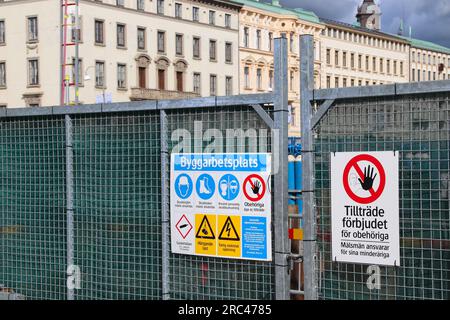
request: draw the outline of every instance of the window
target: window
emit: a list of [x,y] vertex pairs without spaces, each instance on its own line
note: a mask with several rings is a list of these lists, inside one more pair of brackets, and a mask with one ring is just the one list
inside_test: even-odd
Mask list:
[[450,69],[450,57],[448,60],[448,66]]
[[415,69],[412,69],[412,81],[415,81]]
[[354,87],[355,85],[355,80],[353,79],[351,79],[351,87]]
[[335,77],[335,88],[338,88],[339,86],[339,77]]
[[367,56],[366,55],[365,62],[366,71],[370,71],[370,65],[369,58],[370,60],[369,56]]
[[326,52],[326,61],[329,66],[331,63],[331,49],[327,49]]
[[393,71],[394,75],[397,75],[397,61],[394,61],[393,64]]
[[176,34],[176,47],[176,55],[183,55],[183,35],[181,34]]
[[157,0],[157,14],[164,15],[164,0]]
[[403,62],[400,62],[400,75],[403,76],[404,74],[404,68],[403,70],[404,67]]
[[343,78],[343,87],[347,87],[347,78]]
[[[82,71],[83,70],[82,65],[82,59],[79,58],[78,61],[78,84],[81,85],[82,85],[83,80],[83,76]],[[75,83],[76,79],[75,81],[76,72],[75,74],[76,66],[76,59],[74,58],[72,58],[72,82]]]
[[347,52],[344,51],[343,53],[342,62],[344,68],[348,67],[347,66]]
[[165,51],[165,32],[163,31],[158,31],[157,36],[157,49],[159,53],[164,53]]
[[420,80],[421,76],[420,70],[417,70],[417,81],[419,81],[420,83],[421,79]]
[[289,78],[290,82],[289,80],[290,91],[293,91],[294,85],[294,72],[292,71],[290,71],[290,80]]
[[274,72],[273,70],[269,70],[269,90],[273,90],[273,89],[274,81],[273,83],[274,77]]
[[38,19],[35,15],[34,17],[29,17],[27,18],[28,24],[28,41],[30,42],[37,41],[38,39]]
[[433,72],[433,79],[435,82],[436,78],[436,72]]
[[95,20],[95,43],[98,44],[104,44],[104,21],[100,20]]
[[426,81],[426,72],[427,71],[423,70],[423,76],[422,81]]
[[146,29],[141,27],[138,27],[137,30],[137,43],[138,49],[143,50],[146,48],[146,40],[145,42],[146,36]]
[[35,85],[39,85],[39,66],[38,59],[29,59],[28,62],[28,85],[32,86]]
[[428,71],[428,81],[429,81],[433,80],[431,78],[431,71]]
[[198,37],[193,37],[193,57],[196,58],[200,58],[200,38]]
[[362,70],[362,55],[358,55],[358,69]]
[[[368,81],[366,81],[366,86],[369,86],[370,84],[370,82]],[[359,86],[362,86],[362,82],[360,79],[359,84]]]
[[122,89],[126,88],[126,64],[118,64],[117,67],[117,87]]
[[261,68],[257,68],[257,89],[260,90],[262,89],[262,70]]
[[0,20],[0,44],[4,44],[6,42],[5,29],[5,22],[4,20]]
[[227,63],[231,63],[232,61],[232,43],[228,42],[226,42],[225,45],[225,60]]
[[192,20],[198,22],[199,20],[199,8],[197,7],[193,7],[192,10]]
[[123,7],[124,5],[124,0],[116,0],[116,5],[120,7]]
[[179,19],[182,19],[182,4],[180,3],[175,3],[175,17]]
[[214,40],[210,40],[209,43],[209,50],[210,60],[215,61],[216,59],[216,41]]
[[209,24],[211,25],[215,25],[215,11],[211,10],[209,12]]
[[391,72],[391,60],[388,59],[386,62],[387,75],[388,74],[392,73]]
[[126,26],[123,24],[117,24],[117,46],[123,48],[125,47],[125,43],[126,39],[125,38],[126,30]]
[[372,71],[375,72],[376,72],[376,57],[373,57],[372,60]]
[[354,69],[355,67],[355,54],[353,53],[351,53],[351,68]]
[[96,61],[96,80],[95,84],[97,88],[98,87],[103,88],[105,85],[105,75],[104,62],[100,61]]
[[143,0],[137,0],[137,10],[143,11],[145,8],[145,1]]
[[225,14],[225,27],[227,28],[231,28],[231,15],[229,14]]
[[273,51],[273,32],[269,32],[268,35],[269,40],[268,43],[269,47],[269,51]]
[[210,94],[211,96],[215,96],[217,93],[217,89],[216,91],[217,85],[217,76],[212,74],[210,76]]
[[6,87],[6,62],[0,62],[0,88],[5,87]]
[[248,48],[249,46],[249,29],[248,27],[244,27],[244,40],[243,38],[244,43],[244,47]]
[[294,34],[292,31],[290,34],[290,43],[289,48],[290,52],[294,52]]
[[326,79],[326,86],[327,88],[331,88],[331,76],[327,76]]
[[256,30],[256,47],[259,51],[261,48],[261,30]]
[[247,67],[244,67],[244,82],[245,88],[250,88],[249,77],[249,67],[245,66]]
[[226,76],[225,83],[226,81],[225,90],[225,94],[228,96],[233,94],[232,87],[232,77],[230,76]]
[[200,94],[201,82],[200,73],[193,73],[193,92],[199,94]]
[[81,16],[78,18],[79,20],[77,25],[76,21],[76,17],[74,16],[72,16],[72,21],[70,22],[79,28],[71,28],[71,41],[75,43],[75,42],[80,41],[82,40],[81,31],[82,22],[81,21],[82,17]]
[[335,66],[339,66],[339,51],[337,50],[335,50]]
[[380,73],[383,73],[384,71],[384,67],[383,69],[384,65],[384,62],[382,58],[380,58],[380,65],[379,69]]

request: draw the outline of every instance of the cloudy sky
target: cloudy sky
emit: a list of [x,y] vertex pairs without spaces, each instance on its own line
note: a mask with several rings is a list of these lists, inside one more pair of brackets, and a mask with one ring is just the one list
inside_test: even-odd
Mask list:
[[[382,30],[391,33],[397,33],[400,23],[401,18],[404,17],[404,29],[407,36],[410,24],[412,27],[412,36],[415,38],[426,40],[450,47],[450,0],[376,0],[377,3],[381,4],[382,14]],[[362,0],[280,0],[281,4],[287,7],[298,8],[298,7],[314,11],[318,16],[335,20],[352,23],[356,21],[355,17],[357,6],[362,3]],[[269,0],[262,0],[268,2]]]

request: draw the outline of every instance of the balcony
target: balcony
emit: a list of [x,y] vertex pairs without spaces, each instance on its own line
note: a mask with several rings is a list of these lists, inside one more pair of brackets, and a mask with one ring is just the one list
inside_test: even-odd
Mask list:
[[131,88],[130,100],[134,101],[139,100],[162,100],[181,99],[185,99],[199,97],[201,96],[197,93],[189,92],[174,91],[166,90],[153,89],[139,88]]

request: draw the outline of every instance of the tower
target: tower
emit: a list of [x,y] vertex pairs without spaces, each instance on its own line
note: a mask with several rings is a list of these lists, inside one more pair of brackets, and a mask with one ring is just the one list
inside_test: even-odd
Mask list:
[[356,16],[357,20],[361,27],[374,30],[381,30],[381,10],[379,6],[372,0],[364,0],[362,4],[358,7],[358,11]]

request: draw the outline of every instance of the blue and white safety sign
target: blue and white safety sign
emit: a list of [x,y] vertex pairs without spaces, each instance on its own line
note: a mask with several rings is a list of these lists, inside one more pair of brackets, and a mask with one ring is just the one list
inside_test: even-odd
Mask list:
[[170,185],[171,247],[173,253],[268,261],[272,260],[271,249],[271,197],[270,190],[271,154],[267,153],[238,153],[208,154],[188,153],[186,154],[171,154],[171,160]]

